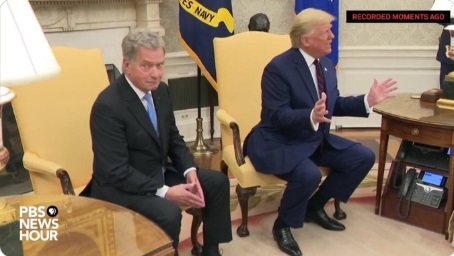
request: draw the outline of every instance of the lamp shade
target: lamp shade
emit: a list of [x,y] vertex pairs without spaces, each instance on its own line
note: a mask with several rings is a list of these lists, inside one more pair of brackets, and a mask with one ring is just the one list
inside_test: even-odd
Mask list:
[[25,85],[29,83],[53,77],[60,73],[60,67],[54,56],[28,0],[0,0],[0,86],[10,86]]
[[454,6],[454,0],[434,0],[433,4],[430,10],[437,11],[451,11],[450,16],[452,19],[454,16],[453,8]]

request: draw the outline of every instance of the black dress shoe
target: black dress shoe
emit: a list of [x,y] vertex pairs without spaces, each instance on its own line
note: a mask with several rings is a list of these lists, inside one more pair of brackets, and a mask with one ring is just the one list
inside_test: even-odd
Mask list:
[[273,229],[273,235],[274,241],[275,239],[280,250],[289,255],[294,256],[298,256],[302,255],[302,253],[297,243],[294,239],[292,235],[291,231],[289,227],[284,227],[286,228],[278,229]]
[[328,216],[324,209],[320,209],[322,210],[314,211],[308,211],[306,214],[305,220],[306,222],[310,222],[312,221],[316,223],[324,228],[328,230],[337,231],[341,231],[345,230],[345,226],[343,224]]
[[[202,250],[202,251],[200,255],[201,256],[222,256],[223,251],[221,250],[223,249],[216,249],[214,250]],[[194,255],[193,253],[192,255]]]
[[217,251],[217,252],[204,253],[202,252],[201,256],[222,256],[221,252]]

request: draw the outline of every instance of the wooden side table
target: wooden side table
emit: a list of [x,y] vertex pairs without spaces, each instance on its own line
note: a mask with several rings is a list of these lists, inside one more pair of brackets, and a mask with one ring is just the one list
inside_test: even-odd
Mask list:
[[[374,107],[374,112],[382,115],[382,119],[380,139],[380,147],[378,163],[378,171],[376,197],[375,213],[379,215],[381,206],[382,192],[382,186],[389,136],[394,136],[406,140],[429,145],[454,149],[454,111],[438,108],[435,104],[422,102],[418,99],[412,99],[410,94],[401,94],[396,97],[385,101]],[[451,153],[447,185],[448,191],[447,201],[443,210],[444,233],[447,234],[448,222],[450,216],[453,211],[454,193],[454,166],[453,155]]]

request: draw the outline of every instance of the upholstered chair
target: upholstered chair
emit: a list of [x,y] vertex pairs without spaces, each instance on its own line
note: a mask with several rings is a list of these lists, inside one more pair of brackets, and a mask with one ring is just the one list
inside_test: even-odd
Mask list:
[[[12,102],[13,108],[24,150],[23,165],[29,171],[33,189],[35,194],[59,194],[78,195],[85,187],[92,177],[93,156],[89,120],[92,105],[98,95],[109,83],[108,77],[102,55],[99,49],[86,50],[73,48],[57,47],[52,50],[61,67],[61,74],[54,78],[22,87],[15,87],[16,98]],[[194,255],[200,253],[201,247],[197,240],[197,231],[201,223],[200,209],[183,209],[194,216],[191,232]]]
[[[273,57],[290,48],[291,44],[289,36],[262,32],[251,31],[240,33],[227,38],[214,38],[214,50],[216,69],[219,103],[219,107],[216,116],[221,125],[221,134],[222,154],[221,169],[225,174],[229,171],[236,179],[238,183],[236,190],[242,214],[242,221],[236,232],[240,237],[249,236],[248,223],[248,199],[255,194],[258,187],[273,185],[286,185],[284,181],[272,175],[267,175],[257,172],[247,156],[243,156],[242,148],[244,139],[252,128],[259,122],[261,107],[261,79],[264,68]],[[345,213],[339,208],[339,202],[335,201],[336,212],[334,216],[339,219],[346,218]],[[321,167],[321,171],[325,176],[329,170]]]

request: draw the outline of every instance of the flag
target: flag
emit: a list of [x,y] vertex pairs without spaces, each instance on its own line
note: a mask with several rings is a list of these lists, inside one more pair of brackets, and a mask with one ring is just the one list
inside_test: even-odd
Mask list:
[[338,62],[338,50],[339,52],[338,43],[339,35],[338,31],[339,25],[339,0],[295,0],[295,13],[297,14],[304,9],[309,8],[314,8],[322,10],[331,14],[337,18],[332,24],[332,31],[335,36],[332,43],[332,51],[327,57],[331,59],[336,66]]
[[214,57],[213,40],[216,37],[227,37],[233,34],[234,30],[234,21],[232,13],[232,5],[231,0],[179,0],[179,23],[180,31],[179,38],[183,47],[194,60],[212,86],[217,90],[216,81],[216,73]]

